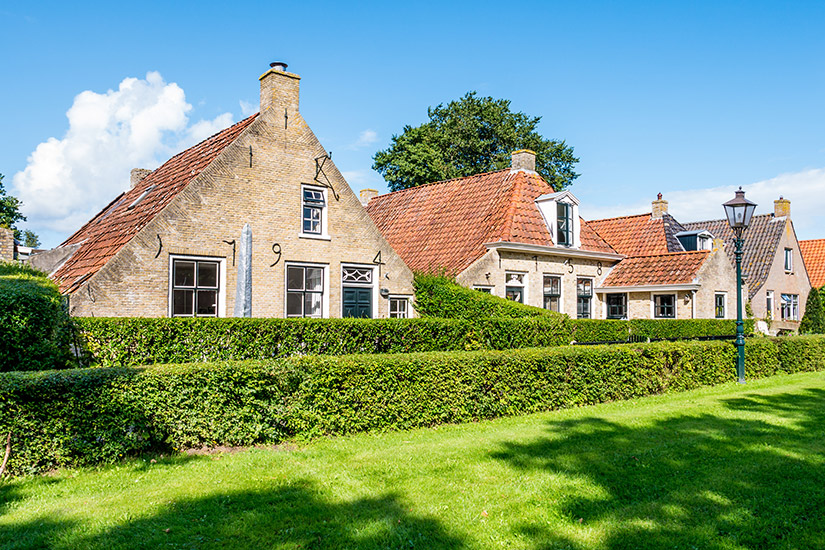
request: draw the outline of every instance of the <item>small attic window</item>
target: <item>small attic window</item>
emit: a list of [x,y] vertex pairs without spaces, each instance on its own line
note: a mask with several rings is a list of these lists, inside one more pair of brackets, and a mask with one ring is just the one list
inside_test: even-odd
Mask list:
[[151,185],[134,201],[127,207],[127,210],[130,210],[134,208],[152,191],[156,188],[156,185]]
[[702,230],[698,231],[683,231],[676,234],[677,239],[678,239],[685,251],[708,250],[712,250],[712,236],[707,230]]
[[558,244],[565,246],[572,246],[573,240],[572,205],[562,202],[557,202],[557,216]]

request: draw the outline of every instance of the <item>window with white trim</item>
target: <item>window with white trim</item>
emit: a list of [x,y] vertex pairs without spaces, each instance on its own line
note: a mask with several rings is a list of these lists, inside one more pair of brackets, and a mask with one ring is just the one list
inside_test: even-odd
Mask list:
[[492,288],[494,287],[488,286],[484,286],[476,285],[471,288],[474,290],[485,293],[492,294]]
[[773,319],[774,313],[773,315],[774,307],[774,291],[769,289],[766,293],[766,313],[768,319]]
[[676,294],[666,294],[664,295],[654,295],[654,318],[675,318],[676,314]]
[[781,316],[782,320],[793,321],[799,321],[799,296],[794,294],[781,294]]
[[543,275],[543,286],[544,308],[551,311],[560,312],[561,279],[561,277],[556,275]]
[[213,259],[183,258],[172,258],[171,275],[171,316],[218,317],[218,303],[220,291],[220,262]]
[[561,202],[557,202],[557,235],[558,240],[557,244],[561,246],[572,246],[574,242],[573,237],[573,209],[571,204]]
[[793,271],[793,250],[790,248],[784,248],[784,268],[787,273]]
[[726,293],[716,293],[714,296],[714,302],[715,318],[720,319],[724,319],[726,315]]
[[592,294],[592,279],[580,278],[577,281],[577,318],[582,319],[587,319],[591,318]]
[[325,235],[326,224],[325,215],[327,206],[325,192],[324,188],[317,188],[306,186],[302,186],[302,218],[301,233],[308,235],[314,235],[321,236]]
[[324,284],[324,268],[320,266],[287,265],[286,269],[287,285],[286,317],[312,317],[319,318],[323,316]]
[[408,297],[389,297],[389,318],[409,318],[409,314],[410,306]]
[[505,289],[506,293],[505,295],[507,299],[521,303],[525,303],[524,302],[525,274],[516,272],[506,272],[505,277],[506,285]]

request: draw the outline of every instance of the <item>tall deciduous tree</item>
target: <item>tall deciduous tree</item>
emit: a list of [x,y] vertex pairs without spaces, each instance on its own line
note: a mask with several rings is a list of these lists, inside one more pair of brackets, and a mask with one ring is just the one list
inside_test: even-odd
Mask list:
[[806,303],[806,310],[800,325],[799,332],[805,334],[821,334],[825,333],[825,312],[822,301],[822,291],[818,291],[816,288],[812,288],[808,296]]
[[536,151],[536,171],[558,191],[569,186],[578,175],[573,169],[579,160],[574,156],[572,147],[562,141],[545,139],[535,130],[541,117],[530,117],[522,112],[512,113],[509,100],[480,97],[473,91],[463,97],[446,105],[441,104],[428,110],[429,121],[417,127],[405,126],[401,134],[393,136],[390,147],[375,154],[373,168],[383,176],[393,191],[438,181],[506,168],[510,166],[512,152],[519,149],[528,149]]
[[[7,195],[3,183],[4,174],[0,174],[0,226],[14,230],[14,238],[19,241],[32,242],[37,242],[35,246],[39,246],[39,239],[37,235],[29,229],[22,233],[16,226],[17,221],[26,221],[26,217],[20,213],[20,207],[22,204],[17,198],[11,195]],[[26,243],[25,246],[33,246]]]

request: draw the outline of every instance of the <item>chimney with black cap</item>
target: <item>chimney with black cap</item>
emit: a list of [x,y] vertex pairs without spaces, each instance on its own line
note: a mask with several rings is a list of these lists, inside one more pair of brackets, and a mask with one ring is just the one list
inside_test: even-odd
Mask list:
[[263,115],[267,110],[274,109],[279,116],[284,116],[287,120],[293,113],[297,113],[299,108],[299,86],[300,76],[287,72],[287,64],[282,62],[274,62],[270,64],[270,69],[259,78],[261,84],[260,111]]

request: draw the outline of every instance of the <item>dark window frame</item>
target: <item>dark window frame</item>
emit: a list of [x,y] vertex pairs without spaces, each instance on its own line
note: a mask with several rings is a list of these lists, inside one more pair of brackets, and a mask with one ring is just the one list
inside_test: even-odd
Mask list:
[[[627,319],[627,293],[610,293],[605,295],[605,300],[607,312],[607,319]],[[621,303],[619,304],[612,303],[610,302],[617,297],[621,298]]]
[[310,186],[301,186],[301,205],[302,209],[301,222],[301,233],[305,235],[324,236],[324,218],[327,206],[326,195],[324,189]]
[[[543,294],[543,307],[548,310],[557,312],[561,312],[561,288],[562,278],[560,275],[550,274],[544,274],[542,282]],[[556,282],[557,286],[553,284],[548,285],[548,280]],[[555,304],[555,309],[553,308],[553,304]]]
[[577,319],[588,319],[592,318],[593,279],[589,278],[577,278],[576,289],[577,287]]
[[[676,318],[676,304],[677,298],[676,294],[658,294],[653,296],[654,310],[654,318],[668,319],[672,319]],[[672,299],[672,303],[668,304],[662,303],[662,298],[667,298]]]
[[557,244],[560,246],[573,246],[573,214],[572,216],[573,207],[571,204],[563,202],[556,202],[557,206],[556,210],[557,216]]
[[720,319],[724,319],[727,313],[727,297],[725,293],[714,293],[714,306],[715,318]]
[[[324,318],[325,280],[325,266],[295,263],[297,264],[287,264],[285,270],[285,316],[288,318]],[[321,279],[320,282],[320,290],[307,290],[308,272],[310,270],[320,270]],[[320,306],[318,314],[313,314],[307,315],[307,298],[320,295]],[[302,282],[301,288],[290,287],[290,282],[289,271],[299,269],[303,271]],[[300,296],[301,314],[289,313],[290,300],[290,294],[294,297]]]
[[[172,256],[170,270],[170,296],[169,313],[170,317],[220,317],[221,268],[221,260],[217,258],[207,257]],[[177,268],[183,264],[193,264],[193,279],[191,285],[179,280]],[[201,276],[201,268],[208,265],[214,269],[214,286],[204,283]],[[202,298],[208,300],[207,295],[214,295],[214,303],[208,306],[215,311],[211,313],[200,313],[200,302]],[[184,305],[189,301],[191,313],[181,313],[177,305]],[[192,296],[183,299],[188,293]]]

